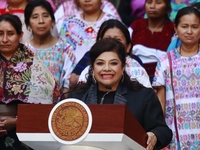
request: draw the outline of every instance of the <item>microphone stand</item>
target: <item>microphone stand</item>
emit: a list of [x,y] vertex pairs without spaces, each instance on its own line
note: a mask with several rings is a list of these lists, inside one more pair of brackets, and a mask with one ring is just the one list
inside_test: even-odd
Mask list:
[[109,91],[104,94],[101,99],[100,104],[103,104],[104,100],[106,95],[110,93],[112,91],[112,87],[110,86],[105,86],[106,89],[109,89]]

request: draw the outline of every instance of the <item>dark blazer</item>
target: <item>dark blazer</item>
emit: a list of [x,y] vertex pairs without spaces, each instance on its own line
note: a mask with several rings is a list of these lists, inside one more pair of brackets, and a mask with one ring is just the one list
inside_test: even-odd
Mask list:
[[[168,145],[170,142],[172,138],[172,132],[166,124],[163,114],[161,106],[157,96],[154,91],[153,89],[143,87],[137,90],[128,89],[127,87],[121,87],[120,85],[115,93],[120,96],[115,96],[114,103],[115,104],[125,104],[137,119],[146,132],[152,132],[156,135],[157,139],[157,143],[155,149],[160,149]],[[97,89],[93,84],[93,87],[87,88],[79,88],[79,90],[76,90],[70,93],[68,97],[71,98],[75,98],[79,99],[83,101],[87,104],[97,104],[97,99],[95,98]],[[92,92],[87,92],[90,91]],[[94,96],[89,96],[92,95]]]

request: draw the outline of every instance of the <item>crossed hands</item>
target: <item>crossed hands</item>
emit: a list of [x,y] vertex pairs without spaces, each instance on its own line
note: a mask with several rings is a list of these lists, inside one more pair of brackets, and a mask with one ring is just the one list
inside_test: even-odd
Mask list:
[[147,132],[148,137],[147,142],[147,146],[146,150],[153,150],[157,142],[157,138],[153,132]]
[[6,117],[0,117],[0,137],[1,137],[5,136],[8,132],[16,127],[16,122],[17,118],[10,117],[4,116]]

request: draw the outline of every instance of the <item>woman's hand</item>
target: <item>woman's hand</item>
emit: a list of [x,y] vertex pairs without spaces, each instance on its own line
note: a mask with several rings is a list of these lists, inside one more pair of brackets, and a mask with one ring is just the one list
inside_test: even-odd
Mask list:
[[69,80],[69,85],[70,89],[74,89],[77,85],[78,83],[79,75],[75,74],[76,73],[71,73]]
[[8,132],[16,127],[16,124],[17,118],[9,117],[1,117],[0,120],[0,137],[2,134],[2,136],[6,134],[8,133],[6,132]]
[[148,137],[147,142],[147,146],[146,150],[153,150],[157,142],[157,138],[153,132],[147,132]]

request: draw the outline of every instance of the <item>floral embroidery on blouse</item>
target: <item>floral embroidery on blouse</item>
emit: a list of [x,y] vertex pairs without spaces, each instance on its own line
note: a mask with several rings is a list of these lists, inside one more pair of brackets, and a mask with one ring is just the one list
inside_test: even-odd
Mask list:
[[76,59],[74,55],[73,49],[69,44],[64,42],[60,39],[56,44],[51,47],[42,49],[36,48],[31,45],[30,42],[25,43],[27,47],[29,47],[43,62],[48,68],[54,77],[54,78],[59,85],[60,88],[64,87],[63,86],[63,85],[68,84],[68,80],[67,80],[69,75],[72,71],[75,66],[75,61]]
[[91,27],[89,27],[84,30],[88,33],[91,33],[95,30]]
[[97,34],[100,27],[103,22],[110,19],[115,19],[115,17],[109,14],[108,14],[104,13],[106,14],[99,20],[94,22],[88,22],[82,19],[80,15],[81,14],[79,14],[66,18],[63,22],[60,33],[60,38],[67,43],[68,43],[72,46],[74,50],[74,54],[76,58],[76,63],[83,57],[86,52],[90,50],[91,46],[95,43]]
[[[200,86],[199,82],[200,74],[200,53],[190,57],[184,57],[179,54],[177,48],[168,52],[171,56],[173,81],[171,78],[169,60],[166,53],[157,64],[153,86],[165,86],[166,92],[166,122],[173,132],[173,138],[170,144],[170,150],[177,150],[177,143],[175,127],[174,122],[174,106],[176,109],[176,113],[177,125],[181,149],[192,149],[196,150],[199,148],[200,142],[199,144],[200,138],[200,109],[199,111],[200,103]],[[173,89],[172,87],[173,84]]]
[[57,99],[53,100],[55,87],[55,81],[52,76],[48,69],[30,50],[22,44],[20,44],[18,49],[12,58],[6,62],[5,63],[1,57],[1,80],[2,78],[1,86],[3,89],[3,96],[2,101],[6,103],[9,103],[13,101],[21,101],[25,103],[41,103],[48,104],[53,103]]

